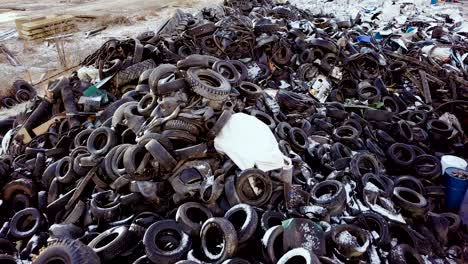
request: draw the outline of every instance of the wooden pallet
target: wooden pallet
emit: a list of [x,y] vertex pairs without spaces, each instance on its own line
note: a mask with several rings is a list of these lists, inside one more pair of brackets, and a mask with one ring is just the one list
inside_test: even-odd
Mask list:
[[51,25],[41,28],[34,29],[30,30],[21,30],[22,35],[26,35],[30,36],[49,31],[57,31],[70,26],[74,26],[73,22],[69,21],[59,24]]
[[32,35],[23,35],[22,38],[26,40],[40,40],[53,36],[70,33],[76,31],[76,29],[77,29],[75,25],[71,25],[64,28],[59,29],[55,30],[49,30],[49,31],[36,34]]
[[70,15],[62,15],[58,16],[53,16],[30,18],[21,18],[15,20],[17,30],[20,38],[28,40],[33,40],[42,39],[59,34],[68,33],[76,28],[73,21],[74,17]]

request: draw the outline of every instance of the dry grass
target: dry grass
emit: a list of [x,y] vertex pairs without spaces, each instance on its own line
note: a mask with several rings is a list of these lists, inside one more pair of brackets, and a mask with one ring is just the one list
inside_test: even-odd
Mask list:
[[138,15],[140,16],[136,16],[135,19],[137,21],[146,21],[146,16],[142,15]]
[[117,16],[103,16],[98,18],[97,21],[100,26],[104,26],[106,27],[114,25],[131,25],[135,23],[128,18],[129,17],[119,15]]

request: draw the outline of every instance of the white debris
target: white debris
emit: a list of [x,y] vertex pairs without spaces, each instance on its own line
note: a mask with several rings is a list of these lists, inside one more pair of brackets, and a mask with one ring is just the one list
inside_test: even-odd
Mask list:
[[449,59],[452,52],[451,48],[447,47],[437,47],[433,49],[434,45],[427,45],[429,46],[425,46],[420,50],[427,56],[431,55],[430,56],[440,61],[445,61]]
[[358,207],[361,211],[369,211],[370,209],[366,206],[358,199],[356,199],[356,203]]
[[380,237],[379,233],[375,231],[370,232],[372,233],[372,237],[376,240],[378,240]]
[[281,80],[280,83],[281,83],[279,87],[277,88],[281,89],[285,89],[291,86],[290,84],[283,80]]
[[364,190],[375,193],[379,193],[380,189],[377,186],[370,182],[367,182],[365,186]]
[[398,244],[398,240],[395,238],[394,237],[391,241],[391,243],[390,243],[392,247],[394,247]]
[[307,223],[303,223],[300,227],[300,230],[303,234],[305,241],[300,245],[304,248],[310,251],[311,251],[317,247],[318,243],[320,243],[320,242],[316,236],[312,235],[311,230],[311,229]]
[[336,239],[339,244],[349,246],[359,247],[359,244],[356,237],[352,235],[349,231],[346,230],[340,233],[339,233]]
[[261,71],[261,69],[257,64],[253,64],[252,66],[248,68],[248,75],[250,79],[253,79],[258,76],[258,75]]
[[301,207],[301,213],[307,214],[308,213],[319,215],[320,215],[326,212],[328,210],[325,208],[320,206],[314,205],[307,205],[309,206],[305,206]]
[[333,197],[333,194],[331,193],[327,193],[319,197],[318,198],[319,201],[323,201],[328,200]]
[[214,140],[214,147],[218,152],[226,154],[240,169],[244,170],[250,168],[256,167],[264,171],[268,171],[282,168],[292,162],[289,158],[284,156],[279,149],[277,141],[269,127],[264,123],[255,117],[242,113],[236,113],[231,116]]
[[331,86],[327,79],[325,75],[320,75],[312,81],[312,88],[309,92],[323,104],[326,100],[331,90]]
[[[386,209],[378,204],[369,202],[368,203],[372,211],[376,212],[385,217],[391,220],[396,221],[401,223],[406,224],[406,222],[403,218],[401,214],[397,214]],[[392,201],[388,201],[384,198],[380,197],[381,202],[386,203],[386,202],[390,202]]]
[[381,262],[380,258],[378,254],[375,246],[372,246],[370,252],[370,263],[373,264],[380,264]]
[[81,81],[93,83],[99,81],[99,70],[97,69],[93,66],[84,66],[86,67],[81,67],[77,72],[78,77]]

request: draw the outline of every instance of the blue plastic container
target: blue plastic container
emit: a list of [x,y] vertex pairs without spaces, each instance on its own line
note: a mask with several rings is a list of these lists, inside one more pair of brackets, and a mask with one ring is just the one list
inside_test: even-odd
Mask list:
[[453,175],[457,172],[468,173],[467,170],[451,167],[446,169],[443,178],[443,183],[446,188],[445,191],[446,197],[446,205],[448,209],[458,210],[462,201],[464,197],[465,193],[468,188],[468,179],[462,179]]

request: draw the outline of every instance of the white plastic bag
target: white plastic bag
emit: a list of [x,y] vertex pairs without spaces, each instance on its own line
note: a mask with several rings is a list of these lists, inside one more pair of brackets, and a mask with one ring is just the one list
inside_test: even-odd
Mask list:
[[235,113],[227,122],[214,140],[214,146],[217,151],[225,154],[242,170],[255,167],[263,171],[268,171],[282,168],[291,162],[289,158],[284,156],[278,147],[278,144],[272,132],[268,126],[258,119],[252,116],[242,113]]

